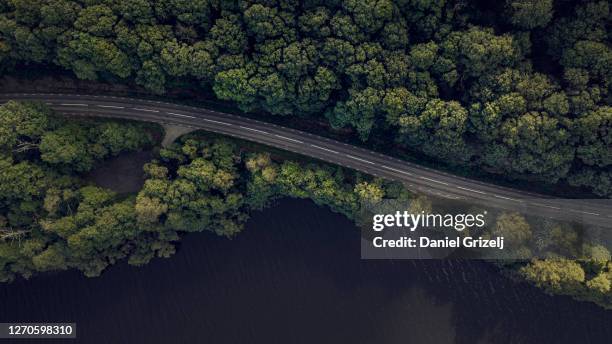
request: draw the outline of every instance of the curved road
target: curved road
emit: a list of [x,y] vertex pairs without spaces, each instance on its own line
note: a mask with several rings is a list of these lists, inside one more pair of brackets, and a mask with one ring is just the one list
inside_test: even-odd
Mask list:
[[69,115],[79,115],[120,118],[183,126],[215,132],[287,150],[350,168],[379,177],[403,182],[411,190],[445,198],[464,200],[488,206],[558,219],[577,221],[586,224],[612,228],[612,200],[581,200],[557,199],[472,180],[427,168],[375,152],[304,132],[242,117],[201,108],[148,100],[108,96],[18,93],[20,94],[0,94],[0,102],[11,100],[27,100],[44,102],[57,111]]

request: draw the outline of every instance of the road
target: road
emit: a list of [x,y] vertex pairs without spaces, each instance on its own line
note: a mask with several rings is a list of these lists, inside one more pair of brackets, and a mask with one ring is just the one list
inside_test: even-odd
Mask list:
[[129,119],[190,127],[227,135],[290,151],[356,170],[379,177],[403,182],[410,190],[444,198],[463,200],[487,206],[557,219],[576,221],[591,225],[612,228],[612,200],[581,200],[559,199],[495,185],[461,177],[397,159],[393,157],[305,132],[226,113],[219,112],[207,109],[149,100],[98,95],[24,93],[0,94],[0,101],[5,102],[9,100],[27,100],[44,102],[57,111],[69,115],[81,115]]

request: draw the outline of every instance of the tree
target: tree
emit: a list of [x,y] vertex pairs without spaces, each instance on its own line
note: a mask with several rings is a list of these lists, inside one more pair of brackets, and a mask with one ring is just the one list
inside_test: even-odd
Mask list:
[[93,36],[87,33],[76,33],[66,46],[58,50],[57,62],[62,66],[72,69],[79,78],[84,79],[96,80],[98,76],[99,71],[109,72],[121,78],[127,78],[131,73],[131,68],[128,56],[122,51],[111,41],[104,38]]
[[[397,2],[397,6],[401,9],[401,17],[405,17],[410,26],[410,32],[415,32],[416,40],[421,41],[428,41],[439,35],[440,26],[444,24],[443,15],[447,12],[445,9],[446,1],[442,0],[431,1],[409,0],[405,1]],[[453,15],[453,13],[449,11],[448,15]]]
[[500,135],[504,146],[493,145],[489,146],[485,160],[491,167],[495,166],[511,173],[529,173],[544,178],[553,183],[567,175],[570,165],[574,158],[574,149],[569,143],[570,133],[558,120],[549,116],[545,113],[529,112],[517,118],[510,118],[503,123],[500,130]]
[[318,38],[328,37],[331,33],[331,29],[329,25],[330,14],[330,10],[325,7],[318,7],[308,10],[308,9],[298,18],[299,26],[300,31],[304,34],[310,36]]
[[115,7],[122,17],[134,23],[139,23],[143,24],[147,23],[151,23],[155,21],[155,17],[153,15],[153,10],[150,3],[145,0],[133,0],[129,1],[119,1],[115,3]]
[[211,20],[210,16],[211,8],[210,0],[162,0],[155,2],[155,11],[158,18],[165,20],[177,19],[179,21],[189,25],[198,25],[204,28],[208,28]]
[[222,71],[217,74],[215,78],[213,89],[217,97],[221,99],[232,100],[238,103],[240,107],[246,110],[250,108],[255,100],[256,93],[256,89],[249,84],[249,74],[246,69],[231,69],[233,70]]
[[242,54],[247,47],[247,38],[245,33],[237,16],[232,15],[232,16],[223,17],[216,20],[214,25],[210,31],[210,36],[216,47],[225,51],[230,54]]
[[186,76],[189,73],[194,51],[192,47],[184,43],[180,43],[175,40],[166,43],[160,54],[161,64],[169,75],[176,77]]
[[391,20],[393,13],[393,3],[388,0],[372,0],[368,1],[354,0],[343,1],[343,7],[351,16],[354,20],[357,26],[358,26],[364,31],[368,33],[372,33],[381,29],[387,20]]
[[262,41],[266,39],[276,37],[282,34],[285,26],[282,20],[278,15],[277,9],[258,4],[253,4],[244,11],[244,18],[246,26],[249,31],[258,41]]
[[602,273],[587,281],[586,284],[587,288],[590,290],[600,294],[605,294],[609,293],[612,287],[612,283],[607,273]]
[[520,270],[522,275],[529,281],[551,293],[570,294],[578,292],[581,289],[585,279],[585,274],[581,266],[575,261],[563,259],[554,259],[542,260],[534,259],[531,263]]
[[610,197],[612,194],[612,172],[608,171],[601,171],[591,168],[583,168],[581,171],[572,173],[568,176],[568,182],[572,185],[579,187],[583,186],[588,188],[598,195],[605,197]]
[[496,236],[501,237],[512,247],[519,247],[528,244],[528,242],[532,237],[532,232],[530,226],[522,215],[518,213],[502,213],[497,219],[493,233]]
[[591,79],[599,82],[607,87],[612,77],[612,50],[604,43],[589,41],[578,41],[572,48],[565,50],[560,62],[564,67],[571,68],[579,68],[587,70]]
[[165,92],[165,75],[161,68],[160,68],[158,64],[152,61],[144,61],[142,66],[138,73],[137,78],[137,82],[142,85],[147,89],[156,94],[161,94]]
[[331,123],[335,127],[341,127],[349,125],[355,127],[362,141],[366,141],[369,136],[372,129],[373,129],[376,116],[379,111],[382,101],[381,92],[372,88],[367,88],[363,91],[351,90],[349,91],[351,95],[348,101],[337,103],[336,107],[327,115]]
[[612,107],[603,106],[582,116],[576,120],[574,127],[576,137],[581,139],[576,151],[577,157],[584,163],[591,166],[605,167],[612,165]]
[[463,136],[466,130],[467,112],[458,102],[447,102],[437,99],[427,102],[422,112],[418,115],[401,115],[398,120],[400,134],[399,139],[410,144],[419,146],[422,151],[429,155],[436,156],[452,157],[457,163],[463,160],[469,159],[469,154]]
[[94,5],[83,9],[79,12],[78,17],[74,23],[74,27],[81,32],[86,32],[96,36],[104,37],[112,34],[114,25],[117,21],[117,16],[113,13],[112,9],[104,5]]
[[135,210],[138,222],[138,223],[146,225],[157,224],[160,216],[168,211],[168,205],[161,203],[161,200],[157,198],[150,198],[140,194],[137,198],[135,206]]
[[68,267],[66,260],[67,253],[64,246],[60,244],[54,244],[46,249],[42,252],[32,258],[32,262],[34,266],[38,271],[42,271],[63,270]]
[[604,41],[607,37],[606,24],[609,13],[609,4],[605,1],[594,1],[590,2],[576,3],[574,10],[574,15],[562,16],[555,20],[546,32],[545,39],[547,47],[547,52],[554,60],[559,60],[566,50],[574,45],[578,41],[582,40],[596,42]]
[[521,57],[521,53],[513,43],[513,38],[509,35],[496,36],[490,29],[473,27],[463,32],[452,32],[448,37],[441,45],[441,53],[443,57],[452,60],[455,64],[460,74],[470,77],[478,77],[488,74],[505,67],[511,67],[517,63]]
[[364,181],[359,183],[355,185],[355,189],[354,190],[362,202],[365,202],[373,204],[379,203],[383,199],[384,195],[384,191],[377,185],[373,183],[369,183]]
[[33,148],[37,146],[43,133],[54,125],[53,120],[49,117],[50,113],[49,109],[40,104],[34,103],[19,103],[10,101],[0,107],[0,148],[5,149],[21,151]]
[[[93,166],[94,156],[91,152],[85,128],[75,125],[68,125],[44,134],[40,143],[39,149],[41,153],[41,159],[46,162],[72,168],[76,171],[82,172],[90,170]],[[102,157],[107,154],[101,154]]]
[[123,151],[132,151],[137,150],[141,147],[151,144],[153,140],[149,134],[143,131],[141,127],[133,124],[113,122],[104,122],[97,126],[93,131],[89,133],[90,137],[95,137],[96,144],[101,145],[108,151],[110,155],[116,155]]
[[553,0],[506,0],[506,5],[510,13],[510,22],[514,25],[521,29],[531,30],[538,27],[545,27],[551,20],[553,16]]
[[433,209],[431,200],[427,197],[423,195],[420,195],[410,201],[410,205],[408,211],[413,214],[418,214],[422,212],[426,214],[431,213]]

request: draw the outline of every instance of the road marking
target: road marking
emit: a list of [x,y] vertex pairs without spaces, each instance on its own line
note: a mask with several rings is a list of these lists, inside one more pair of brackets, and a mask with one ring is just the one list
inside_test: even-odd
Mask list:
[[601,214],[595,213],[584,211],[572,209],[568,209],[568,210],[573,212],[586,214],[598,216]]
[[105,108],[123,109],[125,108],[121,106],[102,105],[97,105],[98,107]]
[[409,172],[404,171],[389,167],[385,165],[381,165],[381,167],[382,167],[389,170],[404,174],[411,176],[413,176],[413,174]]
[[220,124],[224,125],[231,126],[232,124],[224,122],[208,119],[203,118],[202,120],[209,122]]
[[502,196],[498,195],[493,195],[493,196],[498,198],[510,200],[519,202],[519,201],[515,199]]
[[[531,203],[536,205],[553,209],[567,211],[567,210],[579,213],[612,218],[612,215],[605,215],[608,211],[602,210],[602,214],[587,211],[570,209],[551,206],[545,204]],[[59,104],[55,103],[50,103],[53,104],[62,106],[87,107],[94,107],[124,109],[124,107],[107,105],[103,105],[76,103],[63,103]],[[511,198],[491,193],[493,197],[524,203],[528,203],[523,200]],[[392,168],[384,165],[379,165],[383,168],[403,174],[412,175],[411,173]],[[291,141],[303,144],[304,142],[279,135],[274,135],[283,140]],[[346,157],[364,162],[370,164],[375,164],[373,162],[355,157],[356,156],[346,155]],[[238,123],[234,124],[211,120],[203,119],[205,121],[226,125],[234,125],[238,126]],[[273,135],[261,130],[245,127],[241,127],[247,130],[254,131],[266,134]],[[167,113],[170,115],[191,118],[198,118],[193,116],[171,113]],[[485,194],[486,193],[480,191],[456,186],[458,188],[473,192]],[[148,109],[131,108],[135,110],[150,112],[160,112],[160,111]],[[446,185],[446,183],[436,180],[423,177],[419,178]],[[331,151],[340,154],[340,153],[327,149],[327,148],[311,145],[319,149]],[[118,99],[122,99],[124,98],[110,97],[105,97],[95,96],[97,98]],[[469,180],[465,178],[456,177],[461,180]],[[328,138],[324,138],[324,140],[331,142]],[[293,132],[299,132],[295,130],[289,129]],[[345,143],[337,143],[342,144],[349,146]],[[156,102],[162,104],[167,104],[160,102]],[[432,170],[428,168],[424,168],[427,170]],[[364,149],[358,148],[362,151]],[[388,158],[389,160],[395,158]],[[448,175],[446,173],[441,174]]]
[[487,194],[484,192],[472,189],[466,188],[459,186],[456,187],[459,189],[461,189],[466,191],[473,192],[481,194]]
[[348,155],[345,155],[346,157],[356,160],[371,164],[375,164],[373,162],[366,160],[350,155],[346,154]]
[[304,142],[294,139],[279,135],[273,135],[275,136],[282,139],[295,142],[298,143],[302,143]]
[[443,182],[429,178],[425,177],[419,177],[422,179],[438,183],[444,185],[450,185],[447,183]]
[[312,145],[311,143],[310,147],[311,146],[318,149],[326,151],[337,154],[339,154],[338,152],[333,150],[322,147],[316,145]]
[[137,108],[131,108],[134,110],[142,111],[147,112],[152,112],[157,113],[160,111],[156,110],[149,109]]
[[241,128],[255,132],[263,133],[264,134],[268,134],[267,132],[260,130],[247,127],[241,126],[240,126]]
[[535,203],[531,203],[537,206],[540,206],[553,209],[560,210],[561,210],[561,208],[553,206],[543,204]]
[[170,112],[165,112],[168,114],[174,116],[190,118],[196,118],[196,117],[188,115],[181,114]]

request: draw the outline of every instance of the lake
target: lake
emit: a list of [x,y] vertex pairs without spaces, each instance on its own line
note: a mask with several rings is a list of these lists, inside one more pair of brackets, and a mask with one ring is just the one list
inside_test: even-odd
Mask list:
[[[347,219],[309,201],[286,199],[266,211],[254,213],[243,233],[230,240],[207,233],[194,233],[184,237],[176,255],[168,259],[156,259],[144,267],[132,267],[122,263],[108,269],[100,278],[87,278],[75,271],[41,275],[28,281],[20,280],[8,285],[0,285],[0,322],[17,321],[77,322],[78,340],[66,340],[71,343],[392,343],[609,343],[612,336],[612,313],[589,303],[578,302],[566,297],[552,297],[524,283],[516,283],[502,276],[495,267],[479,261],[365,261],[360,259],[360,236],[355,226]],[[25,339],[14,343],[28,343]],[[47,342],[61,343],[60,339]]]

